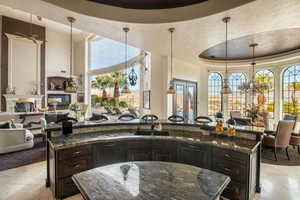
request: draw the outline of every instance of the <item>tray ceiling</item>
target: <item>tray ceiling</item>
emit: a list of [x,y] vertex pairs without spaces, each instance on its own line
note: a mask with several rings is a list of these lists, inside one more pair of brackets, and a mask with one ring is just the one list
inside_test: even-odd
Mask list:
[[[252,58],[252,49],[249,48],[249,45],[253,43],[258,43],[259,45],[256,49],[256,57],[263,57],[274,56],[286,53],[300,49],[300,28],[295,28],[291,29],[285,29],[273,31],[259,33],[242,37],[228,41],[228,60],[244,60]],[[212,47],[206,50],[199,55],[200,58],[211,60],[225,60],[225,41]]]
[[86,1],[90,1],[108,5],[124,8],[135,9],[161,9],[174,8],[186,6],[204,2],[209,0],[179,0],[181,1],[175,0],[112,0],[88,0]]

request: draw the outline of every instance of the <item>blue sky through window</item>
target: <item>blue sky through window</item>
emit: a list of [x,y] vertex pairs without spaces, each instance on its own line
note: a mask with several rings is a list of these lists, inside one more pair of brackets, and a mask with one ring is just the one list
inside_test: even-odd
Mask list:
[[[106,38],[103,39],[93,40],[90,43],[90,48],[89,59],[90,69],[93,70],[100,69],[116,65],[124,62],[125,60],[125,44],[117,41]],[[132,46],[128,45],[128,60],[132,59],[140,54],[140,49],[136,48]]]

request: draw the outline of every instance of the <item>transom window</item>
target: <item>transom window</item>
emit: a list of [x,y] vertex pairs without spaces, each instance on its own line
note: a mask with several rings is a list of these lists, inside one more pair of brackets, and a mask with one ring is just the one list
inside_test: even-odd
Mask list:
[[[274,78],[274,74],[272,71],[265,69],[256,72],[255,77],[256,82],[261,83],[259,84],[265,83],[263,84],[267,84],[271,87],[268,89],[263,91],[262,93],[264,94],[265,100],[265,108],[267,111],[269,115],[269,118],[274,118],[274,107],[275,89]],[[258,95],[257,93],[255,100],[254,98],[254,103],[258,103],[258,98],[257,100]]]
[[300,65],[295,65],[297,66],[292,66],[287,68],[283,73],[283,85],[282,89],[283,89],[282,93],[283,103],[283,114],[288,114],[299,115],[300,111]]
[[229,85],[233,93],[228,96],[228,107],[229,111],[234,111],[238,110],[242,111],[245,110],[246,106],[246,95],[239,90],[238,88],[239,86],[247,81],[246,77],[244,73],[232,73],[229,77],[228,82],[229,80]]
[[214,72],[210,74],[208,78],[208,114],[210,115],[214,115],[218,112],[221,112],[222,110],[222,98],[221,91],[223,83],[222,77],[221,74],[217,73],[218,72]]

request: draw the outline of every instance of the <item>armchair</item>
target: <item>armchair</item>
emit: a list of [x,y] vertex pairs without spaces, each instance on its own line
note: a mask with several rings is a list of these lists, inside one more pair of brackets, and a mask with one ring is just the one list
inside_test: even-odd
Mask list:
[[277,157],[277,153],[276,155],[277,148],[283,148],[286,150],[286,154],[288,158],[289,161],[290,159],[288,149],[294,125],[294,121],[290,120],[280,120],[278,124],[275,136],[265,136],[263,140],[263,144],[266,146],[273,148],[273,150],[276,161],[278,160]]

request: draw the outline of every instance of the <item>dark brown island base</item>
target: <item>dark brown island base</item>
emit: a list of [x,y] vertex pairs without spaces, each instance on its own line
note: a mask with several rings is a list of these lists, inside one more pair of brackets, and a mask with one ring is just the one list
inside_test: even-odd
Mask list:
[[73,176],[73,180],[79,189],[82,195],[85,200],[170,200],[174,199],[179,200],[219,200],[221,194],[231,180],[228,176],[209,170],[183,164],[165,162],[145,161],[143,162],[132,162],[109,165],[82,172]]
[[255,196],[256,192],[260,192],[260,176],[261,142],[264,129],[249,127],[237,127],[237,137],[231,138],[214,136],[210,130],[215,124],[210,124],[204,127],[195,123],[173,123],[165,121],[156,122],[161,131],[169,132],[169,136],[154,136],[154,134],[147,136],[136,135],[137,132],[149,131],[153,125],[143,121],[137,120],[128,122],[112,121],[99,123],[89,122],[74,124],[73,135],[66,137],[61,134],[61,128],[57,126],[50,126],[46,129],[47,135],[47,176],[46,185],[51,187],[54,198],[61,199],[79,193],[79,191],[73,181],[72,176],[81,172],[110,164],[134,161],[160,161],[187,164],[221,173],[230,177],[231,181],[222,193],[222,196],[232,200],[253,200]]

